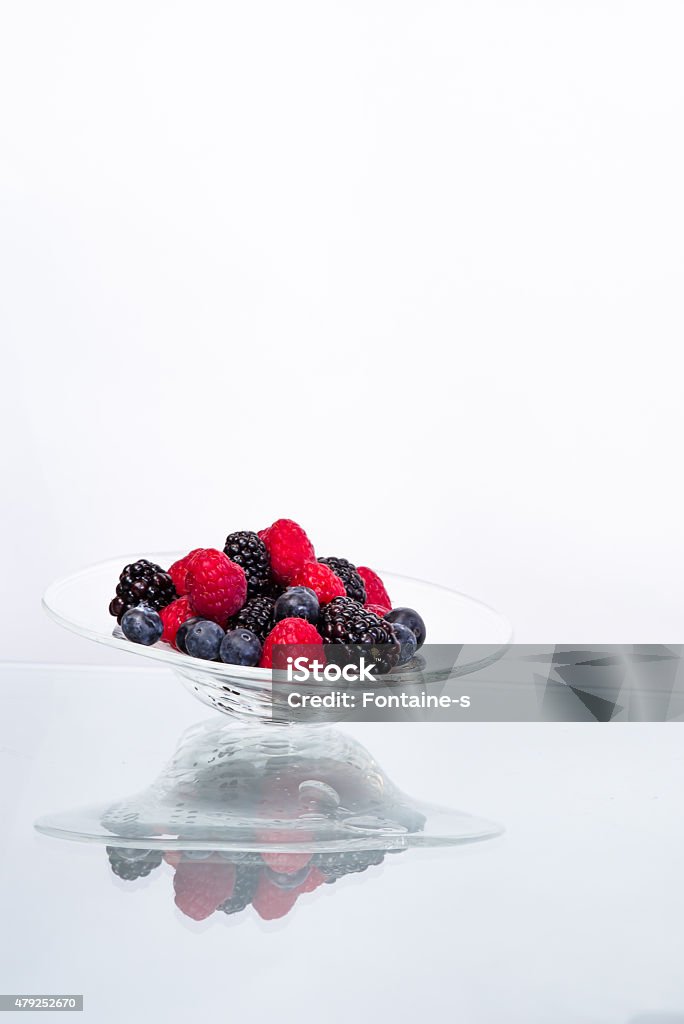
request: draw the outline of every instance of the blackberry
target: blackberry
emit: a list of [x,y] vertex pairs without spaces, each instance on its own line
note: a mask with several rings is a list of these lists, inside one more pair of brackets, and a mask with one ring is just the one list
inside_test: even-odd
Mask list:
[[247,596],[252,597],[264,592],[267,588],[270,581],[270,558],[265,545],[255,532],[249,531],[239,531],[230,534],[227,538],[224,547],[224,553],[234,562],[242,567],[247,578]]
[[325,558],[319,558],[318,562],[328,566],[339,578],[344,585],[348,597],[349,597],[363,605],[366,601],[366,591],[365,584],[354,565],[344,558],[330,557]]
[[271,575],[267,584],[262,593],[265,596],[271,597],[274,601],[285,592],[288,586],[279,584]]
[[169,604],[178,597],[171,577],[159,566],[145,559],[141,559],[124,567],[120,575],[116,590],[116,595],[109,604],[109,612],[120,623],[126,611],[142,603],[157,611]]
[[236,875],[234,888],[231,897],[220,905],[217,909],[227,914],[233,914],[244,910],[250,903],[256,891],[260,875],[260,868],[251,864],[239,862],[236,866]]
[[241,610],[230,620],[229,629],[245,628],[253,633],[263,642],[274,625],[273,611],[275,602],[274,598],[264,595],[260,595],[248,600]]
[[398,662],[402,650],[390,624],[349,597],[338,597],[321,608],[317,627],[325,645],[340,645],[339,653],[333,649],[326,653],[331,661],[342,664],[345,660],[355,662],[362,654],[374,663],[379,674],[389,672]]
[[148,875],[162,863],[162,852],[155,851],[114,848],[108,846],[106,849],[112,872],[118,877],[127,881],[132,881]]

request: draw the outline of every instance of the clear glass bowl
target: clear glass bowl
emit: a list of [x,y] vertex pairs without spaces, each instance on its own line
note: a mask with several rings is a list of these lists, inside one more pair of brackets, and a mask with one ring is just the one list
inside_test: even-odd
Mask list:
[[51,836],[135,850],[256,851],[339,851],[372,850],[399,851],[413,847],[452,846],[492,838],[502,833],[500,825],[472,815],[412,799],[399,790],[368,751],[352,737],[327,725],[277,729],[214,719],[186,730],[173,756],[152,785],[131,796],[80,809],[47,815],[35,823],[38,831]]
[[[161,642],[150,647],[133,644],[124,637],[107,611],[121,571],[126,564],[144,557],[166,568],[183,555],[182,551],[125,555],[95,564],[53,583],[44,594],[43,605],[49,615],[60,625],[89,639],[126,652],[155,660],[173,669],[182,679],[189,690],[202,702],[222,712],[268,723],[291,722],[291,713],[279,704],[278,694],[274,692],[272,670],[229,665],[191,658]],[[448,588],[390,573],[381,572],[395,606],[409,606],[418,610],[426,622],[430,645],[463,645],[453,668],[421,675],[424,682],[437,682],[451,676],[464,675],[483,667],[502,654],[513,638],[510,623],[500,614],[481,602]],[[416,676],[410,669],[382,677],[401,686],[403,681],[412,686]]]

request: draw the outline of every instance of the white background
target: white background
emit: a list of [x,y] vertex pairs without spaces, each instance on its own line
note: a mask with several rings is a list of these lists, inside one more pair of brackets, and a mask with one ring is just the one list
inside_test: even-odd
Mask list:
[[259,528],[282,514],[302,521],[323,553],[430,578],[472,593],[507,612],[521,641],[676,642],[682,631],[681,347],[684,204],[682,5],[677,2],[413,2],[370,0],[225,3],[17,1],[2,4],[0,34],[0,329],[4,344],[0,422],[3,461],[2,658],[96,660],[108,655],[60,631],[40,616],[39,593],[54,576],[114,553],[219,544],[230,529]]

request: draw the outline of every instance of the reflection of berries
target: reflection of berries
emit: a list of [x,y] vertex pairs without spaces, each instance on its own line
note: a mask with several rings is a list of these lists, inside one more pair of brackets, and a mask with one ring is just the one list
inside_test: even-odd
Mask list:
[[256,891],[252,900],[252,905],[259,916],[264,920],[275,920],[283,917],[293,908],[298,896],[298,890],[281,889],[268,878],[265,872],[261,872]]
[[122,849],[108,846],[106,849],[111,869],[116,876],[124,880],[131,881],[148,875],[162,863],[162,853],[154,851]]
[[306,893],[314,891],[317,887],[326,882],[326,879],[322,872],[316,866],[312,866],[305,881],[299,886],[299,893]]
[[168,573],[172,578],[176,591],[179,596],[183,596],[188,593],[187,578],[187,573],[192,559],[197,554],[204,549],[198,548],[193,550],[170,566]]
[[175,903],[183,914],[197,921],[205,920],[222,904],[231,898],[234,890],[236,875],[235,865],[225,861],[203,860],[182,860],[177,867],[174,877]]
[[310,869],[307,861],[307,864],[297,872],[284,873],[276,871],[268,867],[263,868],[270,880],[280,888],[289,890],[294,889],[301,891],[301,887],[306,881],[309,875]]
[[330,557],[318,559],[319,563],[326,565],[335,573],[344,584],[346,595],[363,604],[367,598],[365,585],[362,578],[353,564],[344,558]]
[[312,853],[282,852],[272,852],[268,851],[261,854],[264,863],[273,871],[278,874],[288,875],[297,873],[308,865],[312,857]]
[[263,920],[272,920],[284,917],[293,907],[299,895],[312,892],[328,880],[319,867],[307,865],[296,874],[275,874],[267,867],[262,873],[252,901],[254,908]]
[[217,909],[227,914],[233,914],[244,910],[251,902],[257,888],[260,874],[260,868],[247,863],[237,863],[236,868],[235,884],[231,897],[220,905]]
[[303,810],[320,814],[329,815],[334,814],[340,804],[340,797],[337,791],[327,783],[317,779],[308,779],[301,782],[298,787],[298,801]]
[[[383,673],[391,670],[397,663],[400,652],[399,643],[389,623],[348,597],[337,598],[321,609],[318,627],[325,645],[344,645],[348,648],[363,644],[363,651],[357,650],[350,652],[353,661],[355,655],[366,654],[376,666],[378,672]],[[336,653],[332,650],[329,654],[337,659]]]
[[336,852],[315,854],[312,862],[315,868],[319,870],[324,877],[326,882],[331,883],[344,876],[351,873],[361,873],[371,866],[376,866],[382,863],[384,859],[384,851],[372,851]]
[[280,652],[280,657],[276,656],[279,663],[274,666],[274,647],[281,645],[305,645],[306,649],[301,652],[302,657],[317,658],[322,661],[322,650],[316,650],[316,646],[320,646],[322,642],[321,635],[313,625],[305,620],[296,618],[290,618],[279,621],[266,638],[260,663],[260,667],[269,668],[284,668],[286,664],[285,652]]
[[392,606],[388,593],[380,577],[371,569],[367,567],[359,566],[357,572],[364,582],[366,591],[366,600],[367,604],[377,604],[389,610]]
[[263,641],[273,627],[274,623],[273,611],[274,607],[274,598],[261,595],[250,599],[231,621],[230,628],[244,627],[254,633]]
[[215,549],[205,549],[194,556],[187,574],[190,604],[196,614],[204,618],[211,619],[221,625],[225,625],[227,619],[241,608],[245,601],[247,589],[247,581],[243,568],[232,561],[223,553]]
[[288,519],[280,519],[258,534],[267,548],[270,557],[272,574],[276,581],[282,584],[288,583],[300,567],[306,562],[315,560],[315,554],[314,549],[305,532],[297,523]]
[[145,559],[141,559],[124,567],[120,575],[116,590],[116,595],[109,605],[109,612],[120,623],[124,613],[129,609],[143,603],[156,610],[163,608],[176,598],[176,594],[172,579],[161,567]]
[[270,573],[270,558],[265,545],[256,533],[249,531],[236,531],[227,537],[224,548],[224,553],[234,562],[243,568],[247,579],[247,595],[251,597],[263,592],[269,583]]
[[167,606],[159,613],[163,624],[163,630],[162,639],[171,646],[176,647],[176,635],[181,624],[195,615],[191,608],[187,597],[181,597]]
[[313,591],[321,605],[327,604],[336,597],[345,596],[346,592],[342,581],[331,568],[314,561],[306,563],[296,572],[291,581],[294,586],[307,588]]

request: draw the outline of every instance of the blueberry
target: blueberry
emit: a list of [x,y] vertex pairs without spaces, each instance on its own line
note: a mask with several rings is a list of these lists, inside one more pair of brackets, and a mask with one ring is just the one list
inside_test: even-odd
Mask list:
[[218,656],[222,641],[225,635],[224,631],[217,623],[204,619],[198,619],[187,631],[185,635],[185,648],[188,655],[206,660],[215,660]]
[[277,622],[288,617],[302,618],[314,624],[318,622],[319,608],[319,601],[314,591],[307,587],[301,586],[296,586],[287,589],[276,601],[274,607],[274,621]]
[[258,665],[262,652],[262,644],[258,637],[251,631],[245,628],[237,628],[227,632],[221,643],[220,650],[220,660],[225,663],[250,667]]
[[400,666],[405,664],[411,660],[417,651],[417,638],[415,633],[406,625],[399,621],[392,623],[392,628],[395,635],[400,644],[400,654],[398,664]]
[[426,628],[423,620],[419,614],[413,609],[405,607],[399,607],[391,610],[384,618],[391,623],[399,623],[408,627],[415,635],[417,642],[417,650],[421,647],[425,640],[426,634]]
[[146,605],[139,605],[128,610],[121,619],[121,628],[126,638],[133,642],[148,646],[155,644],[161,638],[163,631],[163,623],[158,612]]
[[199,617],[193,617],[184,621],[177,630],[176,637],[176,647],[183,653],[187,653],[185,643],[188,630],[196,623],[200,621]]

